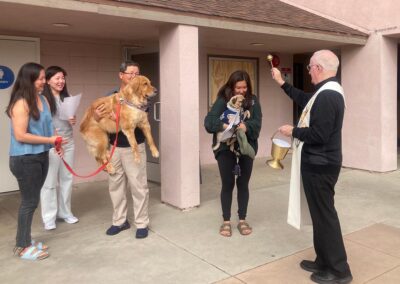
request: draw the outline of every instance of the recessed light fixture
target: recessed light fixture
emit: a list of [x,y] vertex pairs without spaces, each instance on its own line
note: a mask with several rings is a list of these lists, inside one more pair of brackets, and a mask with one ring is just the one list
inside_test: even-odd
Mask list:
[[52,25],[56,27],[65,28],[72,26],[71,25],[67,23],[53,23]]
[[250,45],[255,46],[264,46],[264,43],[254,42],[255,43],[250,43]]

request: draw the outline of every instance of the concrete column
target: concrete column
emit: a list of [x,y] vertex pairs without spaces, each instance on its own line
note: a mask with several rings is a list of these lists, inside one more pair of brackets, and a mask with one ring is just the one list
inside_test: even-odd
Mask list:
[[161,128],[160,132],[161,164],[161,200],[167,203],[182,209],[198,206],[200,202],[199,161],[199,78],[198,27],[178,25],[162,29],[160,33],[160,74]]
[[370,36],[367,44],[363,47],[347,47],[342,49],[342,82],[346,97],[347,107],[345,114],[343,133],[343,166],[381,172],[397,170],[397,60],[397,40],[375,33]]

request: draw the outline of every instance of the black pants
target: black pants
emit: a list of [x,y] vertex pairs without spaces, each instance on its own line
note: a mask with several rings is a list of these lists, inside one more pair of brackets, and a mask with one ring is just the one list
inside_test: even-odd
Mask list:
[[252,171],[253,165],[253,160],[247,156],[240,156],[239,163],[241,170],[241,175],[237,179],[233,172],[237,159],[235,154],[230,151],[221,151],[217,156],[218,165],[222,184],[221,197],[221,203],[224,221],[229,221],[231,216],[232,195],[235,184],[235,180],[236,178],[237,191],[238,213],[240,220],[245,220],[247,212],[247,208],[249,199],[249,190],[248,186]]
[[48,152],[39,154],[16,156],[10,157],[9,166],[11,171],[18,181],[21,197],[21,203],[18,215],[18,223],[16,241],[16,247],[27,247],[31,245],[31,226],[34,212],[39,203],[41,189],[45,181],[47,175],[49,163],[48,156]]
[[347,276],[351,273],[347,261],[347,257],[345,249],[339,219],[334,204],[334,188],[338,179],[340,168],[338,168],[337,174],[324,174],[305,171],[302,170],[302,180],[313,224],[313,238],[315,251],[317,256],[316,263],[338,276]]

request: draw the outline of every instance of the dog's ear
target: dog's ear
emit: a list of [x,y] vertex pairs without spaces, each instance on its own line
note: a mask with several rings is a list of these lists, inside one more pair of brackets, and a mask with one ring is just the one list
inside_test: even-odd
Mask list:
[[137,92],[139,90],[141,81],[141,77],[140,76],[136,76],[136,77],[132,79],[130,83],[134,91]]
[[137,77],[136,77],[129,81],[129,82],[125,88],[123,89],[124,95],[127,99],[128,98],[134,94],[137,93],[138,90],[140,85],[139,81]]
[[235,105],[237,100],[237,99],[238,98],[234,97],[232,99],[232,104]]
[[140,97],[144,96],[143,95],[142,93],[143,91],[143,87],[142,89],[143,81],[145,80],[143,76],[139,76],[135,77],[135,78],[137,82],[137,84],[135,86],[135,93]]

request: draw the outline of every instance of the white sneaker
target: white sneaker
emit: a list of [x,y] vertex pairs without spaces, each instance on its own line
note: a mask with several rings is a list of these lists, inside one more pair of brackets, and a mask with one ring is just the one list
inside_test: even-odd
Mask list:
[[72,224],[76,223],[80,220],[74,216],[70,216],[72,217],[64,218],[64,220],[65,222],[71,224]]
[[56,224],[53,222],[45,224],[44,225],[44,229],[47,230],[52,230],[56,229]]

